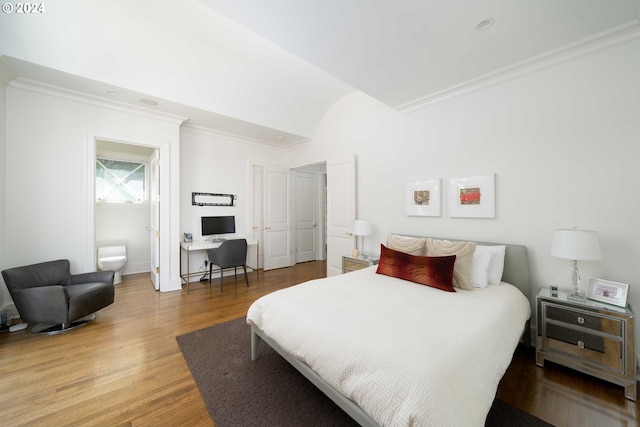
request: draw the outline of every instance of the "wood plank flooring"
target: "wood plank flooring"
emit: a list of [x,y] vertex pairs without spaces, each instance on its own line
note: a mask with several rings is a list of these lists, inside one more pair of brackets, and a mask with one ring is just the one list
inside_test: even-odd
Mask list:
[[[210,288],[207,283],[192,283],[190,293],[182,292],[159,293],[153,289],[147,274],[124,276],[122,284],[116,286],[116,302],[98,313],[95,321],[73,331],[55,336],[34,335],[27,331],[0,334],[0,426],[209,426],[213,425],[175,339],[179,335],[244,316],[250,304],[259,297],[272,291],[325,275],[326,262],[308,262],[289,268],[249,274],[251,285],[247,288],[240,274],[236,283],[227,277],[223,295],[216,279]],[[557,426],[637,426],[639,405],[626,399],[621,388],[555,365],[542,369],[534,365],[534,354],[529,350],[520,347],[498,390],[500,398]]]

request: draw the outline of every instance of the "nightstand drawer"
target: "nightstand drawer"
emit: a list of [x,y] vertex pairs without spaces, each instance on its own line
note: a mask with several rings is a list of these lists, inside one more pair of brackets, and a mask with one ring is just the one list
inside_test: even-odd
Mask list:
[[546,307],[546,318],[571,325],[581,327],[595,331],[598,331],[617,336],[622,338],[623,324],[621,320],[602,316],[596,313],[591,314],[583,310],[577,310],[564,306],[560,307],[549,304]]
[[619,339],[591,334],[585,331],[570,329],[554,324],[546,324],[545,348],[556,351],[595,363],[602,367],[618,373],[624,373],[623,341]]
[[379,259],[375,258],[363,258],[355,257],[343,256],[342,261],[342,272],[345,273],[362,269],[374,265],[378,264]]
[[349,260],[345,260],[343,264],[343,269],[349,271],[353,271],[368,267],[369,265],[370,264],[365,264],[357,261]]

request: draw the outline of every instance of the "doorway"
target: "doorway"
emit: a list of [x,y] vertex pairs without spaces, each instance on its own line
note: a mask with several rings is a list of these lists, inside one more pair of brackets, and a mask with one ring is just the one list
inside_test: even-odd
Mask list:
[[[296,230],[292,218],[297,218],[296,209],[300,210],[301,201],[297,200],[290,182],[296,172],[316,174],[318,189],[314,199],[318,201],[314,210],[317,214],[315,235],[317,240],[316,260],[327,259],[327,275],[341,274],[341,265],[342,255],[351,253],[355,242],[352,231],[356,215],[356,163],[355,154],[290,169],[270,167],[256,164],[252,165],[253,183],[253,201],[252,205],[253,237],[260,241],[260,245],[263,249],[263,266],[265,270],[296,264],[298,248],[294,249]],[[276,219],[277,227],[273,227],[271,217]],[[278,239],[269,240],[272,235]],[[271,263],[272,259],[281,263]],[[297,247],[309,247],[305,245]]]
[[267,165],[252,165],[252,183],[253,187],[252,210],[252,236],[260,242],[259,265],[266,270],[290,266],[302,262],[326,259],[326,165],[325,162],[293,169]]
[[93,161],[92,197],[93,207],[93,241],[91,246],[93,254],[93,265],[97,265],[97,249],[103,246],[125,246],[127,250],[127,260],[122,274],[149,273],[155,289],[160,291],[159,264],[160,245],[159,220],[159,180],[160,148],[106,138],[95,138],[94,145],[95,149]]

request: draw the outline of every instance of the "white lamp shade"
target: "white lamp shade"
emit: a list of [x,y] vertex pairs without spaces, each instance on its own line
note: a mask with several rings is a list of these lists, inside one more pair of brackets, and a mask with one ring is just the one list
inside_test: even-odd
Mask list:
[[368,236],[372,234],[372,227],[370,222],[365,220],[355,220],[353,231],[353,234],[357,236]]
[[572,229],[559,229],[554,231],[551,254],[556,257],[581,261],[596,261],[601,259],[601,252],[598,237],[595,231]]

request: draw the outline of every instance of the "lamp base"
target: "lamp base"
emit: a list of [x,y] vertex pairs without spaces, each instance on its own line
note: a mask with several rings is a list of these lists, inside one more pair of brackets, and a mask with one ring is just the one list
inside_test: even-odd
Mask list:
[[571,293],[567,295],[567,299],[569,300],[583,302],[587,301],[585,296],[578,293]]

